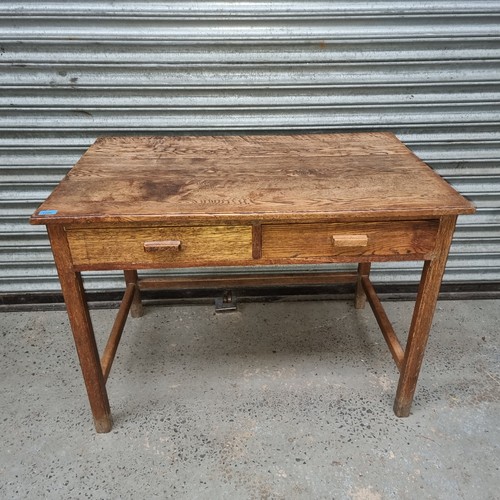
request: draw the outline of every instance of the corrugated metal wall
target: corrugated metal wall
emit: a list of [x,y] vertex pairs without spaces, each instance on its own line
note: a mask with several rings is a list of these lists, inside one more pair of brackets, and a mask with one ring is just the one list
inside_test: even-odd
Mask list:
[[[59,289],[44,228],[28,226],[29,215],[98,135],[138,133],[146,134],[294,130],[392,130],[418,154],[479,206],[478,214],[460,219],[446,277],[449,282],[500,281],[500,1],[250,1],[91,2],[51,1],[1,1],[0,8],[0,293]],[[376,281],[416,282],[420,265],[376,265]],[[88,288],[114,287],[122,282],[111,274],[88,276]]]

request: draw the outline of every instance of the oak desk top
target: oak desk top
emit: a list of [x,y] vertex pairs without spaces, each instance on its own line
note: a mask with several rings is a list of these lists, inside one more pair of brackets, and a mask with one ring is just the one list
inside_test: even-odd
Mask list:
[[174,223],[190,221],[206,223],[221,221],[272,221],[369,220],[373,218],[424,218],[473,213],[474,207],[404,145],[392,133],[357,133],[353,134],[328,134],[237,136],[102,137],[97,140],[31,218],[32,224],[111,223]]

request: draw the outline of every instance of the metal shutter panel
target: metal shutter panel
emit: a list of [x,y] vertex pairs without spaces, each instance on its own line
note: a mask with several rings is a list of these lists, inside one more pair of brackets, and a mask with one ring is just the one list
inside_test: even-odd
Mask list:
[[[379,130],[392,130],[428,163],[478,206],[478,214],[460,219],[445,278],[449,282],[500,281],[500,5],[498,1],[343,1],[272,1],[222,2],[139,2],[3,1],[0,5],[0,235],[0,292],[54,291],[60,289],[44,227],[28,226],[28,217],[96,137],[105,134],[237,133],[241,132]],[[400,283],[417,282],[420,263],[374,265],[374,281]],[[122,287],[122,277],[114,273],[87,274],[88,289]]]

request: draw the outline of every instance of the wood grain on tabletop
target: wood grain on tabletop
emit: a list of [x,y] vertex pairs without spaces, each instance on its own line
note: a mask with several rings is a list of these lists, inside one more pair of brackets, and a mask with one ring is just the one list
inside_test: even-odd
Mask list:
[[[289,218],[309,220],[323,216],[350,219],[369,218],[371,214],[400,217],[431,216],[474,212],[473,205],[461,196],[390,133],[357,133],[353,134],[322,134],[243,136],[103,137],[96,141],[32,218],[32,223],[83,222],[139,222],[143,221],[176,222],[187,216],[197,219],[252,220],[285,220]],[[41,210],[57,210],[56,214],[45,216],[36,214]]]

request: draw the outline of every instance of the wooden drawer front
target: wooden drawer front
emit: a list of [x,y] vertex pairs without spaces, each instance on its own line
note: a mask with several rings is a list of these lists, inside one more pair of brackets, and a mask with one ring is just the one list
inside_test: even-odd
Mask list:
[[247,261],[252,259],[252,226],[229,226],[214,226],[111,228],[66,229],[74,266],[88,266],[97,268],[112,265],[120,268],[124,265],[142,267],[181,267],[205,265],[222,265],[227,262]]
[[262,258],[267,259],[276,259],[283,258],[290,259],[325,258],[335,256],[408,256],[413,255],[422,256],[430,253],[434,248],[438,224],[436,219],[426,221],[403,221],[397,222],[302,224],[286,224],[264,225],[262,229]]

